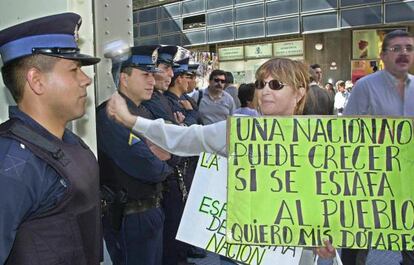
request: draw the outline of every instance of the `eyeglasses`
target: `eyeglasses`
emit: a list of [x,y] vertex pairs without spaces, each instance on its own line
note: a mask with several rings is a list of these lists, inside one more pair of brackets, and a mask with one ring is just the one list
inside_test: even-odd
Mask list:
[[268,82],[260,80],[261,81],[257,80],[255,81],[255,85],[256,89],[262,89],[268,84],[270,89],[275,90],[281,90],[284,86],[285,84],[275,79],[269,81]]
[[213,79],[215,81],[213,82],[225,84],[226,82],[226,80],[224,79],[217,78]]
[[75,54],[79,52],[80,51],[79,48],[52,47],[53,48],[32,48],[32,53],[35,54]]
[[388,51],[395,53],[400,53],[404,51],[404,52],[409,53],[413,52],[414,49],[413,46],[408,46],[404,47],[400,46],[393,46],[395,47],[390,47],[383,50]]

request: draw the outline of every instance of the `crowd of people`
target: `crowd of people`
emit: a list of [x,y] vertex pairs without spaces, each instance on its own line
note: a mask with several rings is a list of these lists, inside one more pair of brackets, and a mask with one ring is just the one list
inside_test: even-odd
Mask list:
[[[197,65],[191,64],[189,55],[184,48],[173,45],[152,45],[132,47],[123,60],[114,62],[115,95],[97,107],[96,117],[98,160],[83,141],[66,127],[67,123],[85,115],[86,88],[92,81],[80,68],[98,63],[100,59],[80,53],[74,33],[80,25],[80,16],[71,12],[45,17],[22,23],[0,31],[0,51],[3,63],[2,72],[4,82],[18,105],[9,109],[10,119],[0,126],[0,263],[11,265],[45,265],[60,264],[97,265],[102,259],[102,233],[113,265],[189,265],[188,257],[204,257],[206,252],[175,239],[200,152],[209,152],[227,156],[226,120],[229,115],[269,116],[312,115],[364,115],[413,116],[414,78],[408,72],[414,61],[413,47],[414,39],[408,32],[397,30],[386,35],[382,47],[381,56],[385,69],[360,79],[354,86],[350,82],[336,81],[337,94],[330,83],[324,87],[321,67],[315,64],[308,67],[305,63],[285,58],[272,58],[258,68],[254,82],[235,86],[232,73],[217,69],[210,72],[208,88],[197,88]],[[343,264],[380,264],[387,251],[341,249]],[[330,260],[336,256],[336,250],[328,240],[325,245],[313,249],[320,257]],[[413,251],[402,251],[391,264],[413,265]],[[234,263],[223,257],[222,264]],[[312,264],[313,259],[309,257],[308,264]]]

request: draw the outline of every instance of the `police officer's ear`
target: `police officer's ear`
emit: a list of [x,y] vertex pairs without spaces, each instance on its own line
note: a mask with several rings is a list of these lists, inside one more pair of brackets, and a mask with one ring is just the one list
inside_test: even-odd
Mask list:
[[45,92],[46,86],[44,85],[45,77],[44,73],[43,73],[38,69],[34,67],[30,67],[26,74],[26,80],[29,88],[34,94],[39,95],[43,94]]
[[128,74],[127,74],[123,72],[120,73],[119,82],[119,86],[122,87],[127,87],[128,85],[128,78],[129,78]]

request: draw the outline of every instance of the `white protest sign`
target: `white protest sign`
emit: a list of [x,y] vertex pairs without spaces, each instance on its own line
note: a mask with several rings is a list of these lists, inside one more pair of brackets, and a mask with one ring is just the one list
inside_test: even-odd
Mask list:
[[181,241],[194,245],[233,259],[245,264],[260,265],[279,265],[277,264],[290,265],[299,264],[302,248],[294,247],[270,246],[261,246],[230,244],[226,243],[225,238],[226,223],[227,195],[227,163],[226,158],[211,154],[203,153],[200,157],[197,168],[186,205],[176,238]]

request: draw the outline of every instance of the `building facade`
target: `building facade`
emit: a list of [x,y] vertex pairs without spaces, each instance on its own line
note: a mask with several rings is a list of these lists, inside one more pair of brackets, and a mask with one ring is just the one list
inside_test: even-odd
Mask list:
[[186,46],[195,51],[212,53],[211,58],[218,54],[219,68],[232,71],[238,83],[252,81],[254,71],[262,62],[274,56],[282,56],[303,60],[310,64],[319,62],[325,74],[325,81],[334,81],[340,79],[357,79],[361,76],[381,67],[379,60],[379,49],[383,35],[391,29],[402,28],[411,31],[414,20],[414,1],[378,0],[217,0],[186,0],[182,1],[134,11],[134,41],[136,45],[147,44],[170,44]]

